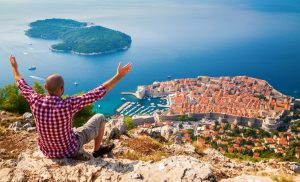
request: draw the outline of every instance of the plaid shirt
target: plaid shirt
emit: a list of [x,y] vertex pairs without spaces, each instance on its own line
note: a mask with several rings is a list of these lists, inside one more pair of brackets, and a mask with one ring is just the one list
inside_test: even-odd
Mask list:
[[104,85],[100,85],[100,86],[80,96],[69,97],[63,100],[61,97],[56,96],[52,96],[40,94],[34,91],[26,82],[23,78],[17,81],[18,88],[20,89],[21,93],[27,100],[33,113],[36,123],[38,135],[38,144],[41,150],[45,156],[53,158],[68,157],[73,155],[78,149],[78,145],[76,137],[74,132],[72,128],[73,127],[72,120],[76,112],[98,100],[102,98],[106,94],[106,90]]

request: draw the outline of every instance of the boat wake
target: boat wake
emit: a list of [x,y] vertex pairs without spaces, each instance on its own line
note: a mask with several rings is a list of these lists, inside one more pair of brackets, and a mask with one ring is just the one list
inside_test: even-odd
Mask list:
[[40,77],[36,76],[31,76],[33,75],[29,76],[30,78],[41,81],[45,81],[45,78]]

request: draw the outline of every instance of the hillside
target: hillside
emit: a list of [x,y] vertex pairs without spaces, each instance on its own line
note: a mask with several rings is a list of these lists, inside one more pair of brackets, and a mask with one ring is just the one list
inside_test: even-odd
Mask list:
[[[124,122],[115,122],[111,120],[107,124],[105,136],[106,141],[113,141],[116,145],[113,156],[108,156],[104,158],[94,159],[90,154],[92,147],[92,142],[86,145],[81,157],[77,159],[46,159],[37,148],[36,139],[36,132],[27,124],[33,121],[31,115],[28,113],[18,120],[18,127],[14,124],[10,125],[9,129],[5,126],[5,132],[0,135],[0,181],[261,181],[284,180],[291,181],[299,179],[296,170],[294,163],[286,162],[276,162],[275,160],[263,161],[256,163],[245,161],[240,161],[227,158],[214,149],[202,149],[195,147],[190,144],[177,144],[167,141],[163,142],[164,138],[159,139],[154,139],[146,135],[142,135],[138,130],[133,130],[127,133]],[[1,112],[1,121],[11,117],[10,113]],[[15,123],[12,119],[10,123]]]

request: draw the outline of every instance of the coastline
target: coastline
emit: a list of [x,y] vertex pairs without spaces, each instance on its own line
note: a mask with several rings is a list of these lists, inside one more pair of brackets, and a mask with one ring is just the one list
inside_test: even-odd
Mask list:
[[62,50],[56,49],[51,46],[49,49],[53,52],[64,53],[69,53],[77,55],[88,56],[102,55],[106,54],[110,54],[114,53],[128,50],[130,47],[131,46],[126,46],[122,48],[118,49],[110,50],[112,51],[96,52],[89,53],[77,52],[72,50],[68,51],[66,50]]

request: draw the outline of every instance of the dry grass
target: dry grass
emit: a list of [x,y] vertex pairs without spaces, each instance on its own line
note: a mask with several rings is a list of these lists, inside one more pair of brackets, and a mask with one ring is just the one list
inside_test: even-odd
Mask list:
[[6,130],[5,128],[0,126],[0,136],[5,135],[7,131]]
[[0,116],[0,126],[3,127],[7,128],[8,126],[14,122],[22,120],[22,116],[16,115],[18,114],[8,113],[7,111],[6,115],[4,115]]
[[123,140],[121,144],[130,150],[126,152],[124,152],[118,157],[134,160],[135,160],[150,161],[148,160],[158,161],[164,158],[169,156],[169,154],[165,151],[164,146],[164,144],[160,143],[154,139],[151,138],[147,136],[139,136],[141,137],[131,139]]
[[199,154],[203,153],[203,152],[205,148],[206,147],[204,147],[200,145],[195,141],[191,144],[195,147],[195,152]]
[[35,133],[19,132],[10,131],[6,131],[6,133],[2,135],[0,135],[0,149],[4,149],[6,151],[5,152],[0,154],[0,158],[5,159],[16,159],[20,153],[21,153],[27,149],[33,149],[37,147],[36,140],[36,135]]
[[281,171],[277,173],[267,173],[263,172],[262,175],[264,176],[268,176],[273,180],[277,182],[294,182],[293,178],[294,178],[293,176],[282,171]]

